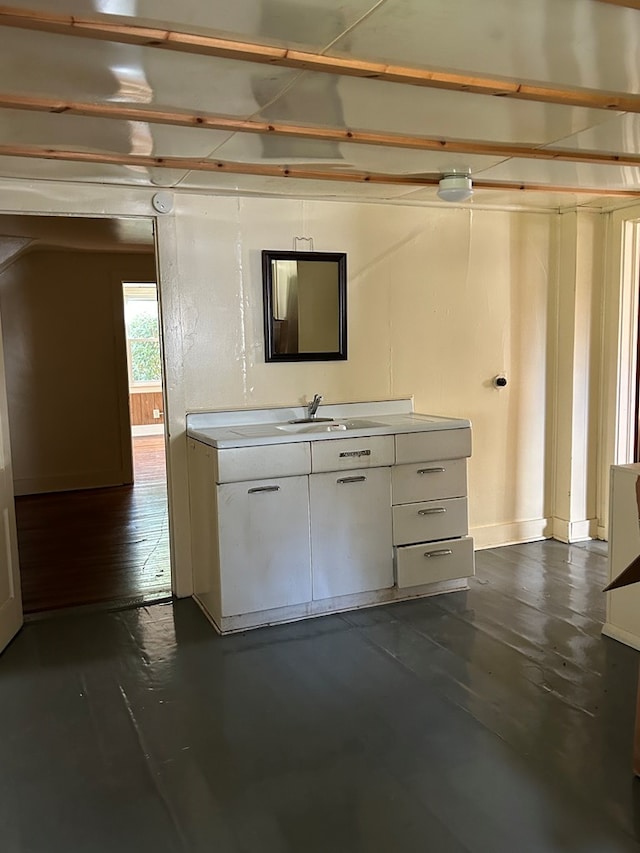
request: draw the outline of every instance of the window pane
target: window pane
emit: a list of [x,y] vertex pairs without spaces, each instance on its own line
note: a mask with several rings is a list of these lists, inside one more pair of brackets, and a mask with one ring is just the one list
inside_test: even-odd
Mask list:
[[158,341],[131,341],[130,345],[132,378],[134,382],[161,382],[160,348]]
[[125,317],[127,336],[131,338],[158,338],[159,334],[157,302],[145,299],[133,299],[127,298],[125,301]]

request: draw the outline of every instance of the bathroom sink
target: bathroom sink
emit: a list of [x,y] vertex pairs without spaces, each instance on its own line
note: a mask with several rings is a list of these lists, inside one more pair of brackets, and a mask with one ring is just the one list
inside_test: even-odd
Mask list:
[[377,428],[385,425],[375,421],[367,419],[349,419],[347,420],[342,420],[338,423],[344,424],[347,430],[365,429],[374,427]]
[[290,424],[315,424],[323,422],[333,422],[335,418],[325,417],[315,417],[311,418],[305,418],[297,419],[289,421]]
[[296,423],[280,425],[275,428],[285,432],[296,434],[303,433],[309,433],[342,431],[347,430],[345,426],[339,423],[334,422],[330,423],[316,423],[305,422],[301,423]]
[[282,431],[296,434],[303,433],[322,433],[345,432],[351,430],[356,430],[384,426],[377,422],[363,419],[333,420],[329,422],[319,419],[313,422],[306,421],[294,423],[289,423],[277,426],[276,428]]

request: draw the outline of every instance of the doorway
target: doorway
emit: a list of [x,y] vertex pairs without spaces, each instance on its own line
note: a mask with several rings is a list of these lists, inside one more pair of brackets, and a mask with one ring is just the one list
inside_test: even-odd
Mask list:
[[123,283],[124,318],[126,342],[130,418],[133,456],[133,479],[135,486],[166,484],[164,398],[162,386],[162,366],[158,299],[156,282],[127,282]]
[[[126,236],[126,224],[110,220],[20,216],[11,218],[31,237],[26,250],[0,271],[0,310],[2,315],[23,600],[26,614],[84,605],[125,604],[165,598],[171,594],[171,579],[164,438],[163,428],[150,437],[132,435],[131,400],[123,282],[156,282],[152,222],[136,223],[136,234]],[[157,377],[157,411],[165,412],[161,375]],[[154,284],[158,362],[161,371],[159,324]],[[51,220],[56,219],[54,236],[51,232]]]
[[638,256],[640,252],[640,235],[636,229],[636,240],[634,248],[634,263],[632,269],[634,280],[634,291],[635,325],[634,329],[635,345],[635,380],[634,386],[633,453],[633,463],[640,463],[640,264]]

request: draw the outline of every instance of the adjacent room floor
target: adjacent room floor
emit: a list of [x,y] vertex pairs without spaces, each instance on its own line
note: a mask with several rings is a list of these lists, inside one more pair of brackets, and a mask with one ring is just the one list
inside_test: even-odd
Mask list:
[[469,591],[218,638],[192,600],[124,611],[59,617],[27,625],[0,659],[0,832],[3,853],[140,853],[212,853],[344,853],[572,851],[600,853],[638,850],[640,798],[630,770],[638,653],[599,634],[604,613],[605,549],[601,543],[569,547],[550,541],[477,553],[478,574]]
[[168,595],[171,590],[164,435],[134,437],[134,485],[24,496],[16,498],[16,509],[23,602],[26,614],[68,607]]

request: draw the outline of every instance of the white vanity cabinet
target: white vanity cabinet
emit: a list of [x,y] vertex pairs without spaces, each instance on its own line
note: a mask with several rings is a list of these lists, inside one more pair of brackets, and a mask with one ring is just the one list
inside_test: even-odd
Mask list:
[[313,577],[313,600],[323,599],[392,587],[394,582],[391,537],[392,522],[390,501],[391,489],[391,468],[382,467],[327,473],[311,474],[309,480]]
[[[468,421],[413,414],[409,400],[367,404],[346,404],[326,413],[337,420],[309,424],[297,410],[278,410],[279,419],[268,413],[222,413],[217,417],[197,416],[188,441],[192,555],[195,598],[221,633],[462,589],[474,571],[473,540],[468,536],[466,459],[471,453],[471,432]],[[361,419],[378,415],[380,422]]]

